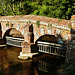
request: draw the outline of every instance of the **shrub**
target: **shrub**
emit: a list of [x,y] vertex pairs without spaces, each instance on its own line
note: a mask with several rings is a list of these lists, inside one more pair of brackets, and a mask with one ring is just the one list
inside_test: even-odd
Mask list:
[[69,24],[68,27],[71,28],[71,24]]
[[6,23],[6,27],[9,27],[9,23]]
[[40,21],[36,21],[36,24],[39,28],[40,24]]

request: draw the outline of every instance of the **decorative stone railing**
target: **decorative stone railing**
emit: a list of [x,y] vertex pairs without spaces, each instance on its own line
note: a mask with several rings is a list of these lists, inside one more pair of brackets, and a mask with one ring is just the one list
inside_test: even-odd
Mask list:
[[53,43],[44,42],[38,41],[37,44],[39,53],[40,52],[42,52],[54,55],[63,56],[63,58],[66,54],[66,46],[63,46],[59,44]]
[[6,44],[9,45],[20,47],[22,47],[21,44],[23,41],[24,43],[24,39],[20,38],[10,37],[6,36]]

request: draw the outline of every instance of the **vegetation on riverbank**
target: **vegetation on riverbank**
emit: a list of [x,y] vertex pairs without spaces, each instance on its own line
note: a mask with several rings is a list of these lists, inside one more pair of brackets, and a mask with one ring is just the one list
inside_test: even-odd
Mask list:
[[70,19],[72,14],[73,16],[75,13],[75,9],[74,11],[75,7],[75,0],[0,0],[0,14],[1,16],[16,15],[29,15],[29,14],[33,15],[37,15],[50,17],[59,18],[66,19]]

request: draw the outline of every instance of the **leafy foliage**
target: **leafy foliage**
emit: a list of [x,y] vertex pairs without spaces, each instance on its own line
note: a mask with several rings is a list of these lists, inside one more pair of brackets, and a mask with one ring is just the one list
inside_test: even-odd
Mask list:
[[68,27],[71,28],[71,24],[69,24]]
[[9,27],[9,23],[6,23],[6,27]]
[[0,0],[0,16],[6,15],[4,16],[11,15],[26,15],[30,14],[37,15],[45,16],[52,17],[56,18],[69,19],[72,17],[70,16],[75,14],[75,0]]
[[36,24],[39,28],[40,22],[40,21],[36,21]]

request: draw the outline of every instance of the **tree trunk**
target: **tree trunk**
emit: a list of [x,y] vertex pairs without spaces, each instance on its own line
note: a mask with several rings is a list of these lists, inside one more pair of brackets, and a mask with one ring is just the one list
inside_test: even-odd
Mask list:
[[12,11],[14,14],[15,15],[16,15],[11,5],[9,5],[9,7]]

